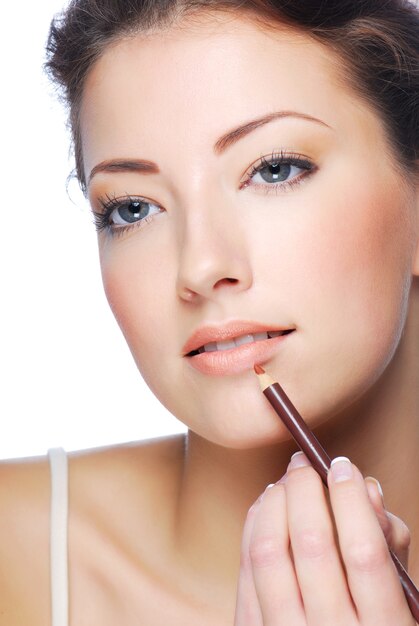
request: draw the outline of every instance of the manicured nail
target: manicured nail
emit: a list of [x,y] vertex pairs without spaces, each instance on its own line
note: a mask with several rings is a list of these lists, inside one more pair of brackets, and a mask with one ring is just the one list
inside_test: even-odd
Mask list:
[[365,478],[366,481],[373,482],[377,489],[381,497],[384,506],[384,497],[382,488],[380,483],[376,478],[369,476]]
[[337,483],[349,480],[353,477],[353,472],[352,465],[350,461],[347,457],[337,457],[331,461],[331,471],[333,482]]
[[374,478],[375,482],[376,480],[377,487],[379,491],[382,498],[383,500],[384,498],[383,490],[380,483],[377,479]]
[[262,500],[267,490],[273,487],[274,485],[274,483],[267,485],[264,491],[259,497],[256,502],[256,503],[260,503]]
[[293,469],[300,467],[309,466],[310,464],[306,456],[303,452],[299,451],[292,455],[288,468],[288,470]]

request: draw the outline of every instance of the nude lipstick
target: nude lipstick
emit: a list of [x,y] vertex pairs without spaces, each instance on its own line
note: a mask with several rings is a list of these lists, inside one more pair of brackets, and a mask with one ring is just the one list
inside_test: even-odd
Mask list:
[[[279,384],[270,377],[260,365],[254,365],[254,369],[258,377],[261,389],[273,408],[287,428],[301,450],[305,454],[312,464],[313,468],[317,471],[326,487],[328,487],[327,480],[328,471],[331,465],[331,460],[313,433],[308,427],[299,413]],[[415,620],[419,623],[419,592],[414,583],[395,554],[390,550],[391,557],[395,565],[411,612]]]
[[202,326],[195,331],[183,347],[182,354],[191,366],[205,375],[222,376],[237,374],[248,371],[254,363],[268,360],[275,356],[290,339],[286,338],[294,332],[295,328],[276,327],[248,320],[232,320],[222,325],[216,324]]

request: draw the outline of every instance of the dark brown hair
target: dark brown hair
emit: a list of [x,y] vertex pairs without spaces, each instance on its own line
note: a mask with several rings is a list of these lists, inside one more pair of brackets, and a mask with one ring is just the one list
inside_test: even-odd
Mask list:
[[69,122],[73,138],[77,175],[82,188],[86,189],[79,125],[79,112],[86,75],[110,43],[141,33],[152,33],[168,28],[190,18],[219,11],[251,18],[265,28],[278,29],[284,26],[292,28],[313,38],[333,51],[341,62],[340,70],[342,79],[379,115],[384,125],[389,144],[403,173],[417,175],[419,171],[419,10],[416,2],[406,0],[268,0],[72,0],[66,10],[53,19],[48,37],[46,70],[58,86],[61,94],[69,108]]

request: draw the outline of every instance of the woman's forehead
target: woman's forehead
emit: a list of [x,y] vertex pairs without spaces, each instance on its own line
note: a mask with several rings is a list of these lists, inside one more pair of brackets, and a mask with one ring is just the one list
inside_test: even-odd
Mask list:
[[[313,80],[323,89],[335,79],[333,57],[324,46],[305,36],[288,29],[274,34],[248,22],[239,20],[233,24],[203,24],[199,27],[195,24],[191,30],[176,29],[145,36],[137,35],[115,43],[108,47],[89,73],[86,81],[85,90],[90,101],[92,90],[98,97],[114,87],[131,88],[137,85],[147,91],[138,106],[148,104],[151,97],[159,100],[163,93],[175,96],[182,102],[182,106],[191,105],[200,97],[212,102],[225,99],[245,89],[244,96],[265,97],[274,92],[276,98],[286,92],[292,94],[294,88],[297,93]],[[172,108],[178,102],[170,102]]]

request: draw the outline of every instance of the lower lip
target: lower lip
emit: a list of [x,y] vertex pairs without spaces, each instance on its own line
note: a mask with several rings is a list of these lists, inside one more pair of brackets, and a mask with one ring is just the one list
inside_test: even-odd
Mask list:
[[254,364],[260,364],[265,363],[276,354],[279,345],[284,343],[293,333],[242,345],[232,349],[221,351],[206,352],[190,357],[186,357],[191,366],[204,374],[217,376],[237,374],[241,373],[253,368]]

